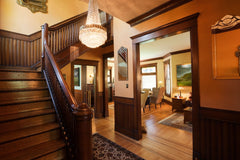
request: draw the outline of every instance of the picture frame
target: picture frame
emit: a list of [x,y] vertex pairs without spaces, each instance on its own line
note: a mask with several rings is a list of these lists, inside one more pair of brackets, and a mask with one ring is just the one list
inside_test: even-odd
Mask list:
[[120,49],[118,51],[118,80],[121,81],[127,81],[128,79],[128,49],[124,47],[120,47]]
[[177,77],[177,85],[178,87],[183,86],[192,86],[192,74],[191,65],[189,62],[188,64],[184,64],[176,65],[177,73],[176,71],[177,75],[176,75]]
[[80,72],[80,68],[74,68],[74,86],[80,86],[80,75],[79,77]]

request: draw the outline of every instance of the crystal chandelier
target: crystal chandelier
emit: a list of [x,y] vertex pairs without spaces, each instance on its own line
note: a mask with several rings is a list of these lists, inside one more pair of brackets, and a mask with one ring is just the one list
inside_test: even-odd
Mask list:
[[107,33],[105,28],[101,26],[97,2],[96,0],[89,0],[88,14],[87,17],[86,25],[84,25],[80,27],[79,36],[80,41],[88,47],[91,48],[96,48],[104,44],[107,39]]

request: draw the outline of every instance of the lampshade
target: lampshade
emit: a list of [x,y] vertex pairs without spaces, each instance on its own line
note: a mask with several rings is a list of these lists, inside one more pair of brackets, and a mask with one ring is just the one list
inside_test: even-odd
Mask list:
[[84,25],[80,27],[79,36],[80,41],[88,47],[91,48],[96,48],[104,44],[107,39],[107,33],[105,28],[101,26],[97,2],[96,0],[89,0],[89,5],[87,18],[86,25]]

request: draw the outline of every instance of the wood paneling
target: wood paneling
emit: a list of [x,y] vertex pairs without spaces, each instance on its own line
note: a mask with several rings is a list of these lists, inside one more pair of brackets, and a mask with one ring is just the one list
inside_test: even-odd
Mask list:
[[115,131],[117,131],[128,136],[137,140],[138,140],[141,138],[138,132],[139,131],[138,129],[139,125],[137,121],[136,120],[137,113],[136,110],[137,107],[134,102],[134,99],[132,98],[114,97],[114,101],[115,107],[114,105],[115,121]]
[[240,153],[239,155],[240,147],[240,112],[223,110],[206,108],[202,107],[201,106],[200,113],[200,139],[201,143],[200,150],[200,159],[209,160],[220,160],[218,159],[227,160],[235,160],[240,159]]
[[104,117],[103,101],[103,92],[97,92],[97,94],[96,101],[97,101],[95,109],[95,116],[96,118],[100,118]]

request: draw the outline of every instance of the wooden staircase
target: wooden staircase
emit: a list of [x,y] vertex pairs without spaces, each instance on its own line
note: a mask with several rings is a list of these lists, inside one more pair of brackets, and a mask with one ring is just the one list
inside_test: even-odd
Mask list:
[[65,144],[63,139],[61,136],[60,128],[56,118],[49,92],[44,78],[42,78],[42,73],[37,71],[32,70],[0,69],[0,160],[16,160],[39,159],[66,159]]

